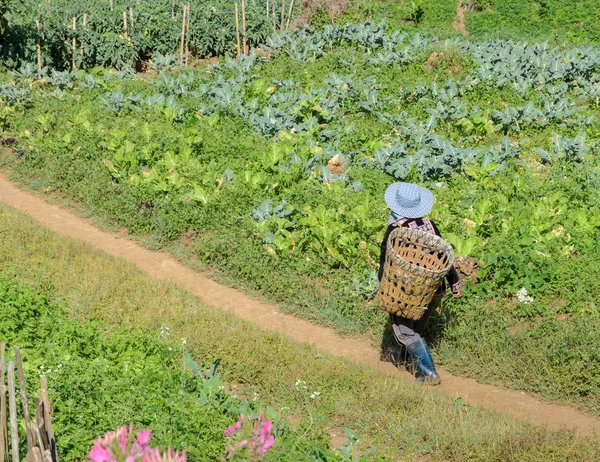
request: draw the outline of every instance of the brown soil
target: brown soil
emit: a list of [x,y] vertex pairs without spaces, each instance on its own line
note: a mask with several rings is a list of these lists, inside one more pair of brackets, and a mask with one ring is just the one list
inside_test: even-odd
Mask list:
[[462,74],[464,70],[461,62],[457,59],[452,57],[449,53],[442,51],[436,51],[429,56],[425,64],[425,68],[430,72],[434,72],[440,69],[444,70],[448,75],[455,76]]
[[463,0],[458,0],[457,5],[456,17],[453,23],[453,28],[464,36],[468,36],[470,34],[466,28],[465,21],[465,10],[463,4]]
[[[262,328],[279,332],[296,341],[313,344],[327,353],[365,365],[384,373],[396,376],[401,380],[413,380],[412,376],[389,363],[380,360],[380,351],[365,338],[342,338],[332,329],[315,325],[290,315],[283,314],[276,305],[266,303],[237,290],[221,285],[184,265],[168,254],[149,250],[117,234],[100,231],[86,220],[19,189],[0,174],[0,201],[28,214],[42,226],[61,234],[87,243],[112,255],[134,263],[153,278],[175,282],[197,296],[203,302],[231,313]],[[586,414],[568,406],[541,402],[535,397],[522,392],[501,387],[481,384],[472,379],[453,376],[441,368],[442,384],[435,389],[454,398],[460,397],[465,401],[481,407],[501,412],[516,419],[539,425],[543,425],[555,430],[562,428],[574,429],[581,434],[600,433],[600,418]]]

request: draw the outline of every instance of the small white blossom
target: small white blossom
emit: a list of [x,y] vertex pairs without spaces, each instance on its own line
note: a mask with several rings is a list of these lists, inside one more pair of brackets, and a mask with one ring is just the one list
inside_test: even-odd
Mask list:
[[297,391],[300,391],[302,389],[307,389],[306,382],[302,381],[303,380],[298,379],[295,384],[295,387]]
[[516,293],[518,301],[524,304],[528,304],[533,302],[534,298],[530,296],[529,295],[526,289],[523,287]]
[[314,399],[318,397],[321,393],[317,391],[314,391],[310,396],[311,399]]
[[182,345],[186,345],[187,341],[188,340],[184,337],[185,338],[181,338]]

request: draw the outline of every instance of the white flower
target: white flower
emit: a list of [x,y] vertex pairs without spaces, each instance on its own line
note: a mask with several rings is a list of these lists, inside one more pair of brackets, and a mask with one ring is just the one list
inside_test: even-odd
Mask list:
[[298,379],[295,384],[295,387],[297,391],[300,391],[302,389],[307,389],[306,382],[302,381],[303,380]]
[[181,338],[182,345],[186,345],[187,341],[187,339],[185,338]]
[[524,304],[528,304],[533,302],[534,298],[530,296],[529,295],[526,289],[523,287],[516,293],[518,301]]
[[311,399],[314,399],[318,397],[321,393],[317,391],[314,391],[310,396]]

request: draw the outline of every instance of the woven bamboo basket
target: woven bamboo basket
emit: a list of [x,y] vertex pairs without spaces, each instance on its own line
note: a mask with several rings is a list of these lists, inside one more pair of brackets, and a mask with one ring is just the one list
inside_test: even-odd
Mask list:
[[384,273],[377,294],[377,302],[380,309],[408,319],[419,320],[427,309],[435,294],[454,262],[454,253],[451,245],[438,236],[424,231],[410,228],[399,227],[390,233],[387,244]]

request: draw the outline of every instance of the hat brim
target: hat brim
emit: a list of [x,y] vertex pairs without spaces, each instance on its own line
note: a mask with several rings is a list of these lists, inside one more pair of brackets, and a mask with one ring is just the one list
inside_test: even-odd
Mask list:
[[435,202],[434,196],[432,192],[425,188],[419,187],[421,200],[419,205],[415,207],[404,207],[399,204],[396,197],[398,196],[396,194],[402,183],[394,183],[388,187],[385,193],[384,198],[387,205],[395,215],[405,218],[420,218],[429,214]]

